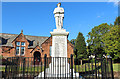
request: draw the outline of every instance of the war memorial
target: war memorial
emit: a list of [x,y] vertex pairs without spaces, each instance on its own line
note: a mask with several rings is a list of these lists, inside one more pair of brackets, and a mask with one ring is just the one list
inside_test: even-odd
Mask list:
[[[49,67],[50,68],[46,69],[46,76],[49,77],[64,77],[66,76],[71,77],[71,71],[69,67],[71,67],[68,65],[70,65],[67,60],[67,40],[69,33],[70,32],[66,32],[66,31],[63,27],[64,14],[64,10],[61,6],[61,3],[58,3],[57,6],[57,8],[55,8],[53,13],[54,13],[55,20],[56,24],[56,29],[54,29],[52,33],[51,31],[50,33],[52,37],[52,51],[51,58],[52,56],[52,61],[49,65]],[[44,78],[44,72],[43,72],[41,73],[40,73],[38,77],[39,77],[43,76]],[[80,75],[77,73],[76,73],[78,78],[78,76]],[[53,59],[56,58],[58,59]],[[75,72],[74,75],[75,77]]]
[[[111,58],[104,58],[106,57],[97,58],[95,54],[95,58],[75,58],[72,52],[70,56],[68,56],[68,42],[69,44],[68,38],[69,32],[66,31],[63,26],[64,14],[64,8],[61,7],[61,3],[58,3],[57,5],[57,9],[56,7],[53,12],[55,19],[56,27],[51,33],[50,31],[51,36],[46,41],[47,43],[43,46],[47,46],[48,41],[50,45],[51,41],[52,41],[51,55],[52,56],[46,56],[49,54],[43,53],[44,57],[40,57],[40,54],[37,54],[33,57],[25,57],[21,56],[15,57],[8,57],[5,69],[5,74],[4,78],[7,79],[14,79],[12,78],[19,79],[60,79],[58,78],[63,79],[114,79],[113,73],[112,60]],[[37,43],[37,45],[35,49],[32,51],[39,53],[38,51],[43,51],[44,53],[45,49],[41,50],[39,46],[39,43]],[[17,36],[24,36],[22,32]],[[80,62],[81,60],[85,62],[82,65]],[[31,53],[31,55],[34,55],[32,52]],[[49,40],[50,38],[51,40]],[[39,60],[39,64],[38,62]]]

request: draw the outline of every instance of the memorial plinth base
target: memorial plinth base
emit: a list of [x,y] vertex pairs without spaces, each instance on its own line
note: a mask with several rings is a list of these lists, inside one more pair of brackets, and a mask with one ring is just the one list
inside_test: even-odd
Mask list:
[[51,57],[66,57],[67,59],[67,37],[69,33],[68,31],[67,33],[65,29],[54,29],[53,32],[50,32],[52,37],[52,50]]
[[[55,59],[57,58],[52,58],[52,62],[49,64],[49,68],[46,68],[45,74],[44,71],[38,74],[40,75],[36,76],[39,78],[40,77],[44,77],[44,73],[45,75],[45,77],[60,77],[64,78],[67,77],[71,77],[72,76],[71,72],[72,73],[70,68],[70,64],[66,61],[68,61],[67,58],[60,58],[62,57],[59,58]],[[78,77],[79,79],[79,73],[74,73],[74,68],[73,71],[73,77]]]
[[[52,68],[46,68],[45,77],[60,77],[64,78],[67,77],[71,77],[72,76],[71,73],[71,69],[70,69],[63,73],[61,73],[54,71],[54,73],[52,69],[51,71]],[[37,77],[37,78],[44,77],[44,71],[40,73],[39,74]],[[73,71],[73,77],[75,77],[79,78],[79,73],[74,73],[74,68]],[[66,69],[68,68],[62,67],[60,68]],[[59,68],[53,67],[57,69]],[[68,65],[69,65],[69,64],[68,63]],[[65,71],[65,70],[64,69],[64,71]]]
[[[50,32],[52,37],[52,51],[51,55],[52,59],[50,65],[49,63],[49,68],[46,68],[46,69],[45,73],[44,71],[40,73],[39,74],[37,77],[44,77],[44,73],[45,75],[45,77],[60,77],[64,78],[66,77],[70,77],[72,76],[70,67],[70,63],[68,62],[67,53],[67,39],[69,32],[65,32],[67,31],[64,29],[54,29],[53,32]],[[74,73],[74,69],[73,71],[73,77],[75,77],[75,76],[79,78],[79,73]]]

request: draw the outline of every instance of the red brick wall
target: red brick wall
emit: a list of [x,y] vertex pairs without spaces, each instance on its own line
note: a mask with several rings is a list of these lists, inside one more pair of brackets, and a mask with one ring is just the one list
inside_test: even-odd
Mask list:
[[71,56],[71,54],[75,53],[74,52],[74,47],[69,41],[68,39],[67,44],[67,55],[69,59]]
[[[15,55],[16,51],[16,43],[15,45],[16,41],[23,42],[25,42],[25,53],[24,57],[34,57],[34,52],[36,51],[40,52],[42,58],[43,57],[44,57],[45,54],[47,54],[47,57],[50,57],[50,53],[49,55],[50,49],[49,49],[51,45],[52,47],[52,37],[49,37],[42,45],[41,44],[42,48],[41,50],[40,46],[36,46],[35,48],[28,48],[29,43],[24,36],[23,33],[20,33],[12,43],[13,47],[10,47],[4,46],[0,48],[0,54],[4,56],[5,57],[13,57],[17,55]],[[67,54],[70,59],[71,54],[73,54],[73,46],[68,40],[67,42],[67,49],[68,53]]]
[[14,52],[15,52],[14,48],[9,47],[5,46],[4,46],[0,48],[0,54],[4,56],[5,58],[10,57],[14,57],[15,56]]
[[46,53],[48,58],[49,56],[50,58],[50,53],[49,55],[50,50],[50,46],[52,46],[52,37],[50,37],[41,45],[42,47],[43,53],[42,51],[42,56],[43,58]]

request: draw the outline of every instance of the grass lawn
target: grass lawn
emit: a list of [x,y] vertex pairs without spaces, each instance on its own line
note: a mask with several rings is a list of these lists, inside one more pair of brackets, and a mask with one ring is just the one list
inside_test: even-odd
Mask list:
[[[85,69],[85,64],[81,65],[76,65],[76,71],[79,72],[77,71],[82,72],[83,71],[84,73]],[[26,71],[35,71],[33,70],[38,71],[39,68],[39,71],[41,71],[41,67],[39,66],[38,68],[36,65],[35,69],[34,67],[30,67],[26,68]],[[115,63],[117,64],[113,64],[113,71],[120,71],[120,63]],[[86,71],[92,70],[92,68],[91,64],[86,64]],[[5,66],[1,66],[0,69],[0,71],[5,71]],[[93,66],[93,71],[95,69],[95,65],[94,63]],[[100,66],[100,62],[99,64],[97,63],[96,65],[99,66]],[[75,64],[73,67],[75,71]],[[42,72],[44,69],[44,67],[42,67]],[[21,70],[21,68],[18,69]]]
[[[33,67],[26,67],[25,69],[26,73],[27,71],[30,72],[37,71],[35,72],[39,71],[40,72],[44,70],[44,67],[41,68],[41,66],[37,66]],[[1,66],[0,69],[0,71],[5,71],[5,66]],[[23,71],[23,68],[19,68],[19,71]],[[16,72],[15,66],[13,70],[14,71],[15,70]],[[9,68],[8,67],[8,69],[9,69]]]
[[[73,66],[74,70],[76,70],[76,72],[82,72],[95,70],[95,63],[91,64],[90,62],[89,64],[87,63],[82,65],[78,65],[74,66],[76,65]],[[97,67],[101,65],[101,63],[96,63],[96,65]],[[100,70],[100,69],[99,68],[99,70]]]
[[115,63],[117,64],[113,64],[113,71],[120,71],[120,63]]
[[[76,65],[76,70],[77,72],[84,72],[85,71],[85,64],[82,65]],[[113,64],[113,71],[120,71],[120,63],[115,63]],[[90,70],[91,71],[92,70],[92,67],[91,64],[88,65],[88,63],[86,64],[86,71],[89,71]],[[93,70],[95,69],[95,63],[93,63]],[[100,66],[101,65],[101,63],[98,63],[96,64],[97,66]],[[73,67],[75,71],[75,65]],[[101,69],[99,69],[101,71]],[[109,66],[110,66],[110,65]],[[90,66],[90,67],[89,66]]]
[[5,66],[0,66],[0,71],[5,71]]

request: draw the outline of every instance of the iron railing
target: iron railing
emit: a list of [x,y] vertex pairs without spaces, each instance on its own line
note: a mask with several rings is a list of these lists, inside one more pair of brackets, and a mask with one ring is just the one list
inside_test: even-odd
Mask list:
[[[73,58],[73,56],[72,54],[70,58],[60,57],[47,57],[45,54],[45,57],[39,59],[39,62],[34,59],[36,58],[32,57],[13,57],[7,58],[7,61],[11,62],[6,64],[5,73],[5,79],[34,79],[50,79],[56,78],[65,79],[75,79],[73,78],[80,79],[114,79],[113,71],[112,60],[111,58],[103,58],[105,57],[97,58],[78,58],[80,59]],[[37,61],[37,65],[36,63]]]

